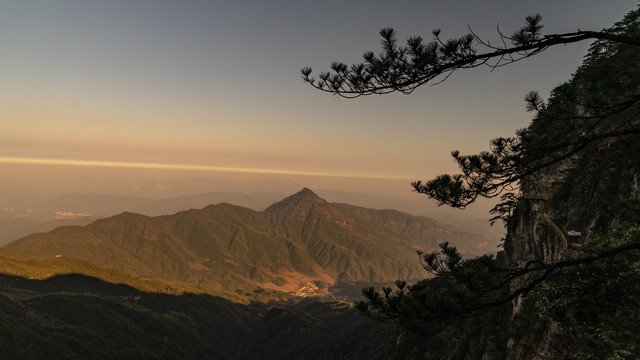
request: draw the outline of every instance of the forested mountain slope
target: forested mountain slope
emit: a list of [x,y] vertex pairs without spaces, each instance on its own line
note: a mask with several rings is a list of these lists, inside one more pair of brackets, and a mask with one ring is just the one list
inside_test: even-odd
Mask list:
[[387,223],[374,221],[363,213],[364,209],[328,203],[307,188],[269,207],[263,212],[223,203],[163,216],[151,217],[130,212],[95,221],[91,225],[62,227],[49,232],[27,236],[8,245],[3,249],[10,255],[49,258],[59,255],[87,260],[99,265],[121,269],[138,276],[176,281],[187,284],[201,284],[225,290],[265,288],[282,291],[295,291],[307,282],[318,282],[327,286],[341,282],[389,282],[398,279],[416,279],[424,275],[417,262],[416,250],[433,249],[442,239],[465,238],[480,241],[480,238],[423,218],[397,212],[404,220],[420,224],[420,232],[404,231]]

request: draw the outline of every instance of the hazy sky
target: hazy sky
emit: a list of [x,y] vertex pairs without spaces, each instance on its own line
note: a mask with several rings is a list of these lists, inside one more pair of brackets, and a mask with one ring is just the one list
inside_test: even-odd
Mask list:
[[[0,171],[5,191],[40,165],[15,165],[8,162],[72,161],[71,165],[49,165],[40,172],[45,177],[100,161],[126,172],[116,163],[159,164],[283,172],[285,177],[295,173],[358,175],[416,180],[456,170],[448,152],[459,148],[463,153],[483,151],[492,137],[507,136],[529,123],[531,115],[525,112],[522,99],[528,90],[538,90],[546,96],[549,90],[567,79],[580,63],[588,43],[561,47],[529,60],[492,72],[484,68],[458,73],[441,85],[419,89],[412,96],[392,95],[345,100],[315,90],[301,82],[299,69],[311,65],[316,71],[327,70],[332,61],[357,62],[365,50],[379,51],[379,29],[393,26],[401,38],[422,33],[428,40],[432,29],[441,28],[443,37],[462,35],[468,25],[484,38],[495,38],[497,24],[508,34],[523,23],[525,15],[541,12],[546,32],[560,32],[587,29],[599,30],[622,18],[624,14],[638,5],[638,0],[454,1],[326,1],[100,0],[0,0]],[[192,171],[182,167],[175,175]]]

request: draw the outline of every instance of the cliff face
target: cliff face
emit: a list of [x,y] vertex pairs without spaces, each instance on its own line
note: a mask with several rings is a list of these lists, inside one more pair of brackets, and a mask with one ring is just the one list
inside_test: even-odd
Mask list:
[[[637,60],[640,56],[640,49],[632,47],[619,47],[605,55],[595,51],[599,48],[597,42],[583,65],[576,73],[571,81],[555,89],[545,109],[539,113],[527,130],[528,138],[522,140],[527,150],[551,149],[542,161],[550,160],[551,164],[521,181],[519,199],[507,227],[508,231],[504,244],[505,259],[510,268],[519,267],[531,261],[554,263],[565,257],[567,248],[577,249],[599,235],[606,235],[627,228],[640,220],[640,133],[638,129],[640,122],[640,68]],[[537,358],[551,348],[563,348],[559,343],[562,333],[553,322],[546,322],[534,332],[530,332],[518,340],[511,338],[509,345],[509,358],[516,359]],[[513,302],[513,318],[526,316],[522,297]],[[523,286],[530,279],[525,277],[510,284],[512,290]],[[570,156],[564,156],[556,149],[564,149]],[[531,321],[540,321],[538,316],[531,315]]]
[[509,227],[507,239],[504,246],[506,255],[507,263],[511,268],[522,266],[528,262],[534,260],[538,260],[547,263],[551,263],[559,259],[564,247],[563,238],[556,232],[557,227],[549,215],[550,210],[546,200],[524,199],[519,200],[513,220]]
[[[608,234],[627,227],[640,219],[640,197],[637,189],[640,172],[640,139],[637,136],[608,143],[605,147],[599,146],[559,165],[548,169],[542,177],[523,183],[522,193],[508,227],[508,232],[504,246],[506,260],[510,268],[519,267],[530,261],[541,261],[548,264],[562,260],[568,248],[576,249],[585,244],[597,235]],[[543,322],[533,331],[529,331],[517,341],[511,340],[508,359],[537,359],[541,353],[550,353],[553,349],[564,348],[563,340],[564,331],[558,328],[555,323],[540,320],[540,315],[523,315],[523,297],[513,302],[513,318],[531,316],[531,322]],[[522,286],[530,279],[526,277],[511,283],[512,290]]]

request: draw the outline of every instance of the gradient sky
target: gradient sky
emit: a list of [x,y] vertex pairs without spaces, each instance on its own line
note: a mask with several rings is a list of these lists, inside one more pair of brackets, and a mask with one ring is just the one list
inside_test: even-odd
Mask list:
[[639,4],[637,0],[453,1],[317,1],[93,0],[0,0],[0,172],[4,172],[5,192],[10,180],[7,169],[17,173],[36,164],[17,168],[10,162],[38,163],[37,158],[52,162],[47,171],[64,171],[67,160],[82,168],[91,162],[157,164],[219,168],[255,169],[293,174],[344,174],[417,180],[456,170],[449,154],[454,148],[466,153],[484,150],[493,137],[512,135],[516,129],[527,125],[532,116],[524,111],[523,96],[530,90],[539,90],[545,96],[555,86],[568,79],[580,63],[588,43],[555,48],[537,57],[492,72],[484,68],[457,73],[443,84],[421,88],[410,96],[398,95],[376,96],[347,100],[316,91],[300,80],[299,69],[311,65],[316,71],[327,70],[332,61],[357,62],[365,50],[379,51],[379,29],[394,26],[401,39],[422,33],[428,40],[432,29],[441,28],[443,37],[463,35],[468,25],[484,38],[495,38],[497,25],[508,34],[522,24],[526,15],[541,12],[546,32],[561,32],[588,29],[599,30],[614,23]]

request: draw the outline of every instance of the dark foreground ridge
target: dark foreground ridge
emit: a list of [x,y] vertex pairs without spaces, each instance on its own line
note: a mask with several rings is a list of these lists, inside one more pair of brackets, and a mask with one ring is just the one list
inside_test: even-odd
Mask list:
[[335,358],[338,353],[351,359],[384,359],[390,348],[393,329],[371,322],[346,304],[309,301],[275,307],[259,303],[239,304],[216,296],[188,293],[173,295],[141,291],[129,286],[112,284],[95,278],[77,274],[57,275],[45,280],[32,280],[21,277],[0,274],[0,357],[4,359],[243,359],[269,358],[292,359],[322,359]]

